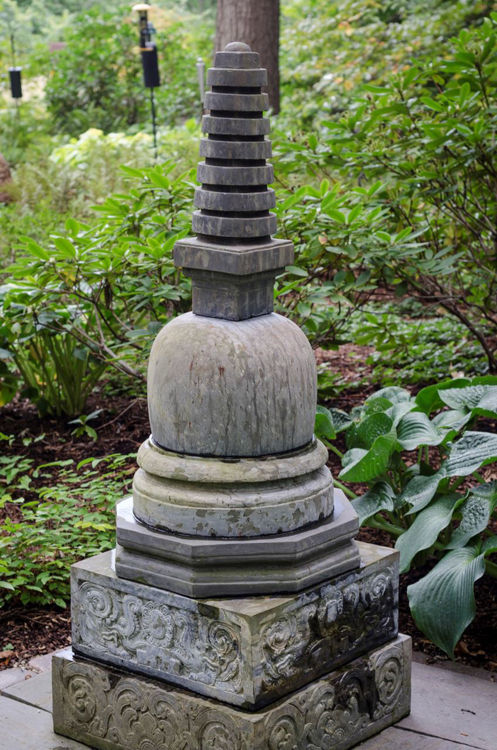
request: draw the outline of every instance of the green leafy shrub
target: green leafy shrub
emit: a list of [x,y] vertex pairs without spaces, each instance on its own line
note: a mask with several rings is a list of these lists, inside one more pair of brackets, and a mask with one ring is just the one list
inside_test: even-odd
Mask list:
[[[29,460],[19,456],[0,459],[4,487],[0,482],[0,506],[6,515],[0,526],[0,607],[13,599],[25,604],[57,605],[64,608],[70,597],[70,565],[79,560],[112,548],[115,540],[115,504],[122,496],[129,478],[128,462],[134,457],[115,454],[101,459],[88,458],[76,465],[70,460],[42,465],[33,469]],[[29,490],[36,495],[35,499],[23,501],[22,494]],[[32,480],[46,480],[46,485],[33,489]],[[17,507],[19,512],[9,515],[9,504]]]
[[472,430],[479,417],[497,418],[497,377],[487,376],[483,378],[450,380],[422,389],[415,398],[402,388],[389,386],[375,393],[349,415],[333,410],[320,409],[317,419],[317,431],[330,442],[337,430],[345,430],[348,450],[342,457],[341,481],[367,484],[369,490],[352,500],[361,522],[386,530],[396,538],[396,547],[400,553],[400,570],[405,573],[412,566],[438,560],[429,573],[407,589],[411,610],[418,627],[437,645],[452,656],[456,644],[475,614],[473,583],[486,572],[497,577],[497,565],[487,558],[497,550],[497,536],[491,532],[491,522],[497,518],[497,481],[488,479],[485,467],[497,460],[497,436],[492,432]]
[[[22,377],[23,385],[23,395],[30,398],[36,405],[41,415],[72,416],[81,412],[89,395],[106,369],[106,362],[95,353],[95,347],[91,347],[77,339],[78,333],[83,332],[87,338],[93,321],[85,316],[80,306],[52,305],[50,309],[37,308],[34,302],[34,295],[23,286],[10,283],[0,288],[0,308],[2,312],[0,323],[0,342],[2,342],[3,364],[6,369],[11,362]],[[9,401],[16,391],[13,368],[6,371],[0,399],[0,406]]]
[[[385,209],[379,205],[375,194],[383,187],[379,180],[368,188],[357,187],[349,191],[336,181],[333,185],[325,178],[318,187],[308,182],[295,189],[286,183],[280,190],[281,199],[276,208],[280,221],[279,235],[287,237],[294,242],[296,254],[295,265],[289,267],[279,278],[275,293],[278,304],[302,327],[314,345],[329,347],[348,341],[348,328],[354,312],[365,305],[374,291],[385,263],[385,255],[391,250],[400,256],[409,254],[416,245],[409,228],[405,228],[390,236],[384,230]],[[299,158],[304,151],[299,149]]]
[[[64,38],[67,46],[49,59],[39,61],[49,70],[45,93],[48,109],[60,131],[75,136],[91,127],[99,128],[106,132],[125,129],[138,124],[150,123],[149,90],[144,88],[136,18],[129,13],[129,6],[122,5],[111,12],[106,8],[91,8],[75,17],[72,24],[66,28]],[[195,73],[195,64],[199,56],[209,61],[212,51],[212,13],[196,15],[181,9],[163,9],[156,6],[151,13],[151,19],[158,30],[154,40],[157,44],[162,85],[155,90],[159,121],[172,125],[184,119],[201,114],[200,96]]]
[[398,0],[388,3],[371,0],[346,0],[331,3],[327,0],[294,0],[282,5],[281,62],[282,91],[284,102],[279,122],[288,124],[292,132],[303,126],[308,129],[324,119],[334,118],[355,107],[365,85],[383,85],[392,72],[397,72],[417,58],[428,56],[441,57],[444,44],[462,28],[468,28],[492,10],[494,4],[485,0]]
[[137,186],[128,194],[109,197],[98,209],[100,219],[92,227],[68,218],[65,235],[53,235],[46,248],[31,238],[24,238],[24,249],[9,268],[10,281],[2,287],[0,297],[1,320],[0,339],[4,360],[16,366],[31,397],[43,412],[75,416],[83,411],[87,395],[108,366],[142,380],[149,347],[158,329],[171,317],[188,309],[191,297],[190,283],[179,274],[172,261],[172,250],[177,239],[186,235],[190,228],[190,209],[193,190],[189,175],[171,176],[176,166],[171,162],[163,166],[141,170],[126,169],[126,173],[134,178]]
[[47,107],[59,129],[74,136],[94,126],[105,131],[118,130],[137,122],[145,115],[146,100],[143,94],[141,76],[141,62],[135,48],[137,44],[137,31],[130,21],[126,23],[119,11],[114,13],[103,12],[101,8],[93,8],[76,17],[74,24],[66,29],[65,36],[66,47],[58,51],[57,56],[53,59],[45,90]]
[[[462,31],[451,43],[450,55],[427,60],[414,64],[397,76],[390,85],[365,87],[368,93],[341,122],[327,122],[332,137],[325,139],[330,150],[329,159],[336,167],[359,180],[383,180],[382,189],[377,191],[378,207],[385,211],[383,218],[385,237],[393,237],[386,245],[379,281],[388,287],[406,292],[426,305],[442,308],[464,325],[486,355],[490,372],[497,372],[497,287],[496,236],[497,197],[493,188],[496,171],[494,142],[497,134],[497,109],[495,105],[495,83],[497,79],[497,14],[492,14],[479,27]],[[395,239],[399,231],[408,230],[418,241],[408,252],[399,251]]]

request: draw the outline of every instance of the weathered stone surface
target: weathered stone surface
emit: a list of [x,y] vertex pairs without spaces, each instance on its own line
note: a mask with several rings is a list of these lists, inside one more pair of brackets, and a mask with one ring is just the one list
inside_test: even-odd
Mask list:
[[238,69],[245,69],[258,68],[260,64],[260,58],[258,53],[252,51],[248,45],[244,45],[244,49],[241,48],[240,43],[235,42],[228,46],[222,51],[216,52],[213,65],[217,68]]
[[200,188],[195,188],[194,205],[198,208],[205,209],[211,211],[242,212],[256,212],[269,210],[275,206],[275,198],[274,191],[271,189],[261,192],[227,192],[203,190]]
[[226,274],[244,276],[282,268],[292,262],[294,258],[294,251],[292,243],[286,240],[273,240],[265,244],[239,244],[228,246],[220,246],[191,237],[177,242],[174,249],[174,261],[176,266],[182,267],[187,274],[190,269],[206,270]]
[[229,135],[246,136],[251,137],[256,136],[267,135],[270,131],[270,123],[268,118],[256,118],[218,117],[211,115],[204,115],[202,119],[202,131],[211,135]]
[[154,677],[165,679],[200,693],[230,703],[249,707],[265,705],[353,659],[357,656],[397,636],[398,555],[396,551],[360,543],[361,567],[355,572],[338,577],[293,596],[256,597],[195,600],[149,586],[117,578],[112,566],[112,553],[108,552],[77,564],[72,567],[72,607],[73,647],[78,653]]
[[[220,66],[209,71],[208,80],[213,89],[206,95],[205,104],[212,114],[204,118],[203,129],[208,135],[200,143],[200,153],[206,160],[198,165],[197,177],[202,186],[195,190],[195,205],[198,210],[193,213],[192,229],[201,241],[212,245],[212,249],[200,252],[191,246],[191,238],[179,244],[175,251],[175,263],[182,266],[192,280],[194,314],[237,321],[270,314],[273,309],[272,288],[275,276],[291,260],[281,254],[281,247],[269,238],[277,231],[276,216],[268,210],[274,206],[274,192],[267,187],[274,179],[272,166],[265,161],[271,154],[271,143],[263,137],[269,130],[261,111],[267,107],[267,95],[260,92],[267,73],[262,69],[244,66],[259,59],[251,50],[236,46],[222,52],[216,59]],[[245,243],[264,243],[265,253],[251,257],[259,263],[264,256],[263,269],[250,262],[248,270],[241,270],[241,263],[235,257]],[[252,278],[236,281],[226,279],[227,274],[250,274]],[[224,246],[231,248],[227,254],[217,253]],[[209,278],[204,277],[203,270],[210,271]]]
[[328,454],[326,447],[318,440],[313,440],[306,448],[287,455],[269,455],[260,459],[254,458],[213,458],[180,454],[163,450],[150,438],[140,446],[137,458],[139,465],[153,475],[184,481],[209,484],[232,483],[247,484],[264,483],[293,478],[316,471],[326,463]]
[[250,88],[266,86],[268,81],[266,69],[262,68],[247,69],[223,68],[210,68],[207,73],[207,85],[214,87],[225,87]]
[[266,216],[260,216],[236,217],[221,215],[210,215],[200,211],[193,212],[192,226],[193,230],[199,234],[214,236],[241,238],[249,238],[268,237],[276,231],[277,223],[275,214],[270,213]]
[[201,162],[198,166],[197,174],[197,178],[202,184],[220,186],[228,185],[231,186],[240,186],[243,192],[243,187],[266,185],[273,182],[274,176],[272,165],[268,164],[261,166],[218,166]]
[[397,721],[410,711],[410,638],[400,635],[397,640],[360,658],[285,699],[255,713],[249,713],[148,678],[126,676],[112,668],[70,657],[55,657],[53,663],[54,697],[54,728],[56,732],[103,750],[133,750],[148,748],[158,750],[285,750],[321,750],[325,748],[345,750]]
[[131,497],[117,505],[117,524],[116,570],[118,576],[193,597],[263,594],[300,591],[312,585],[358,567],[359,557],[357,546],[353,540],[358,530],[358,516],[341,492],[334,491],[334,517],[313,526],[292,533],[246,538],[225,538],[184,536],[153,530],[138,522],[133,514]]
[[253,141],[235,141],[217,140],[202,138],[200,142],[200,155],[208,158],[225,159],[258,160],[269,158],[271,157],[271,143],[269,140]]
[[195,314],[227,320],[238,321],[269,314],[273,311],[274,301],[274,271],[243,276],[237,276],[221,273],[191,269],[184,269],[185,274],[192,278],[192,309]]
[[[310,472],[304,471],[301,475],[264,482],[260,478],[254,482],[228,481],[224,479],[225,462],[218,459],[203,459],[211,468],[214,481],[208,483],[192,480],[196,463],[195,458],[189,479],[178,478],[179,471],[175,469],[169,478],[163,468],[158,476],[153,470],[165,452],[148,440],[147,450],[141,452],[139,460],[140,468],[135,474],[133,484],[133,511],[138,520],[156,529],[203,537],[252,537],[293,531],[331,516],[333,509],[333,488],[331,475],[323,457],[323,464]],[[302,461],[298,453],[294,458],[301,466],[307,463],[310,452],[320,451],[317,444],[302,452]],[[170,464],[171,453],[166,458],[166,465]],[[253,459],[254,464],[262,462]],[[293,462],[290,456],[286,461]],[[189,460],[185,456],[183,463]]]
[[270,455],[300,449],[312,440],[315,415],[316,391],[316,376],[314,354],[304,334],[291,320],[275,314],[234,322],[186,313],[169,322],[158,335],[151,350],[148,373],[148,404],[152,434],[156,443],[168,450],[181,453],[233,457]]
[[207,92],[205,96],[205,108],[211,111],[255,112],[261,112],[269,108],[268,95],[264,93],[253,94],[249,93],[243,93]]

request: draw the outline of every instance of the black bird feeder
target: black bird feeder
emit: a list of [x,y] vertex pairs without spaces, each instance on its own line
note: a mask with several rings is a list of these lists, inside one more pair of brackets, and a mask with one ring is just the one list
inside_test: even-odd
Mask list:
[[158,56],[156,43],[152,41],[152,34],[156,33],[156,29],[148,19],[148,12],[151,6],[146,3],[140,3],[133,6],[132,10],[138,12],[139,22],[140,44],[144,86],[150,90],[150,95],[153,131],[155,160],[157,157],[157,138],[156,115],[154,89],[160,85],[160,76],[158,64]]

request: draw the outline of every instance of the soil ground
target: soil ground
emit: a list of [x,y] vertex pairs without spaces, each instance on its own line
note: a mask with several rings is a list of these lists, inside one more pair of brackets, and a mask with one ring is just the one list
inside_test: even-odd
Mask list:
[[[100,456],[112,453],[134,453],[149,433],[146,399],[123,396],[109,396],[97,393],[92,396],[87,408],[87,414],[96,409],[103,409],[97,421],[91,423],[98,432],[98,440],[94,442],[87,437],[75,438],[70,434],[74,427],[62,419],[39,419],[35,408],[28,402],[18,399],[0,409],[0,431],[7,435],[15,435],[15,440],[9,445],[5,440],[2,445],[3,454],[22,454],[32,459],[35,464],[70,458],[79,461],[90,456]],[[0,612],[0,669],[23,664],[34,656],[47,653],[70,644],[70,609],[25,607],[13,605]],[[476,585],[477,616],[466,631],[456,650],[456,661],[497,672],[497,580],[484,576]],[[427,570],[416,570],[401,577],[400,617],[399,630],[413,637],[415,649],[424,653],[433,661],[444,661],[448,658],[424,637],[415,625],[409,613],[406,591],[407,586],[420,578]],[[369,395],[366,389],[344,391],[333,405],[348,410]],[[385,532],[362,528],[358,539],[393,547],[392,539]],[[354,377],[355,368],[348,363],[348,352],[334,353],[335,369],[342,359]],[[330,466],[334,475],[340,470],[338,459],[332,455]],[[41,435],[45,436],[37,442],[33,440]]]

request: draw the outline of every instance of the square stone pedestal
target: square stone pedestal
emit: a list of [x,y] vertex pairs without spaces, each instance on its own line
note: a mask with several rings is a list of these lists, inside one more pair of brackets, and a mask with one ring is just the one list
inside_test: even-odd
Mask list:
[[72,567],[72,593],[73,648],[77,654],[147,676],[166,680],[200,694],[253,710],[274,701],[397,636],[398,588],[398,551],[360,542],[360,565],[357,570],[336,577],[297,594],[210,599],[195,599],[116,576],[113,566],[113,552],[108,552],[78,563]]
[[56,732],[103,750],[346,750],[408,714],[410,705],[410,638],[402,635],[393,641],[364,655],[266,708],[255,712],[244,711],[221,702],[199,696],[163,681],[130,675],[114,668],[71,656],[70,652],[53,658],[54,727]]

